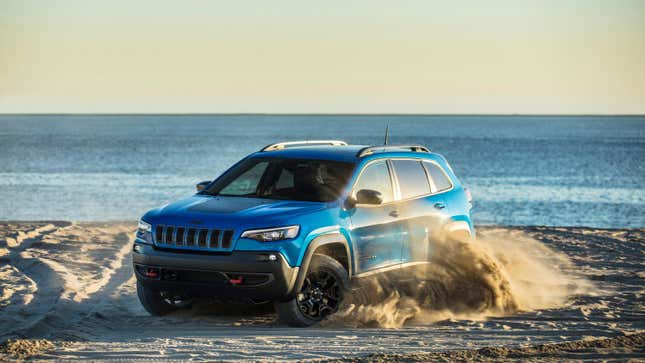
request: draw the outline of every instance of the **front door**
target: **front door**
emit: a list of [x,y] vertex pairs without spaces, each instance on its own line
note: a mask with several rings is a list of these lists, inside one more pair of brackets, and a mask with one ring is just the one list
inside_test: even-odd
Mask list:
[[354,197],[359,190],[365,189],[377,191],[381,194],[382,201],[381,205],[369,205],[357,204],[351,213],[351,221],[350,232],[357,254],[357,273],[398,265],[401,261],[401,232],[397,221],[398,215],[394,200],[392,179],[388,165],[384,159],[368,164],[361,173],[352,190]]

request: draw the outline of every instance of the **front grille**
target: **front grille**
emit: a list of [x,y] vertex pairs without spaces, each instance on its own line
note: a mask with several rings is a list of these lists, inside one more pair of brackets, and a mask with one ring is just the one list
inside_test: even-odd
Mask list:
[[157,245],[161,247],[206,250],[230,250],[232,246],[234,231],[223,229],[209,229],[179,226],[174,226],[156,225],[154,239]]

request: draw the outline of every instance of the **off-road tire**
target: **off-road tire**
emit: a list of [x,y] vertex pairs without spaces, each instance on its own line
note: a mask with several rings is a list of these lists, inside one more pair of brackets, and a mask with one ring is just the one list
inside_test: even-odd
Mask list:
[[176,309],[176,307],[168,303],[161,295],[160,291],[149,288],[144,286],[141,282],[137,281],[137,294],[140,301],[143,306],[151,315],[156,316],[162,316],[167,314],[171,312]]
[[[341,300],[343,295],[347,296],[348,292],[347,288],[349,285],[349,279],[347,270],[336,260],[326,255],[318,254],[315,253],[306,272],[307,276],[311,273],[322,271],[333,276],[339,282],[340,288]],[[298,327],[305,327],[313,325],[327,318],[328,316],[318,319],[314,319],[302,312],[299,307],[298,302],[298,295],[292,299],[287,301],[277,301],[273,303],[278,316],[279,320],[291,326]],[[337,303],[339,307],[342,300]]]

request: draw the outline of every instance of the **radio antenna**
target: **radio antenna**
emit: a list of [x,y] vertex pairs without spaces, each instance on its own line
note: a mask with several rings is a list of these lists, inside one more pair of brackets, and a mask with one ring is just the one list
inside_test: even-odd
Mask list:
[[388,145],[389,129],[389,124],[390,123],[386,124],[386,127],[384,141],[384,145]]

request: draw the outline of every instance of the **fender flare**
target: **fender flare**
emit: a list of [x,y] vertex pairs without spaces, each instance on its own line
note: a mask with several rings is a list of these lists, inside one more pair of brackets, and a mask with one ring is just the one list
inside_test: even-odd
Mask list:
[[[303,257],[302,262],[299,268],[294,282],[288,294],[287,299],[288,300],[295,297],[302,287],[311,261],[316,250],[320,247],[325,245],[341,243],[344,247],[347,255],[348,265],[348,274],[351,278],[351,272],[353,267],[353,263],[347,239],[341,232],[334,232],[321,235],[314,238],[308,245]],[[344,287],[349,288],[349,285]]]

